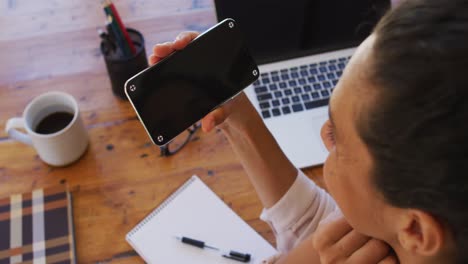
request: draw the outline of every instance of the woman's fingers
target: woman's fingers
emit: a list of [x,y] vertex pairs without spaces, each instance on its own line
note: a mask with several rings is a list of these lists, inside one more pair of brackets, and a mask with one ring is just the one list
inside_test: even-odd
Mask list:
[[178,35],[176,39],[172,42],[167,42],[155,45],[153,48],[153,53],[149,57],[149,64],[152,65],[156,64],[164,58],[168,56],[176,50],[180,50],[184,48],[194,39],[200,34],[196,32],[188,31],[190,32],[183,32]]
[[150,66],[156,64],[158,61],[159,63],[160,58],[157,57],[153,54],[150,55],[148,61],[149,59],[149,64]]
[[334,244],[330,249],[330,250],[334,252],[331,254],[340,255],[344,257],[348,257],[350,256],[356,251],[365,245],[370,239],[369,237],[359,233],[357,231],[353,230],[347,234]]
[[377,263],[380,264],[397,264],[399,263],[397,259],[394,255],[388,255],[387,257],[379,262]]
[[353,253],[349,258],[349,263],[379,263],[384,260],[389,255],[390,251],[390,247],[385,243],[379,240],[375,239],[370,239],[367,243],[358,250]]
[[339,218],[334,218],[326,219],[325,223],[320,225],[314,235],[313,244],[319,255],[322,264],[333,264],[337,263],[358,264],[398,264],[397,259],[392,254],[390,246],[384,242],[377,239],[371,238],[354,230],[341,215]]
[[186,47],[192,40],[196,38],[199,34],[198,32],[190,31],[186,32],[183,32],[178,35],[173,43],[173,48],[176,50],[180,50]]
[[318,250],[328,249],[342,238],[353,230],[352,228],[342,216],[340,219],[329,222],[320,226],[316,232],[314,240],[314,247]]
[[174,45],[173,42],[166,42],[164,43],[155,45],[153,49],[153,54],[157,57],[162,58],[166,57],[170,54],[175,51]]

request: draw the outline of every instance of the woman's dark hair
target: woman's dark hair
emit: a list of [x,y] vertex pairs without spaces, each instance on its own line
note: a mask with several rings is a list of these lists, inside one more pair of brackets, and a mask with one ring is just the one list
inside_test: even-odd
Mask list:
[[468,244],[468,0],[403,0],[399,6],[385,15],[376,27],[374,32],[376,36],[372,52],[370,79],[378,88],[374,102],[370,104],[368,112],[363,114],[358,124],[358,129],[363,140],[369,149],[374,162],[372,173],[375,185],[389,203],[400,208],[411,208],[420,209],[431,214],[449,228],[458,248],[459,263],[468,263],[468,251],[464,250]]

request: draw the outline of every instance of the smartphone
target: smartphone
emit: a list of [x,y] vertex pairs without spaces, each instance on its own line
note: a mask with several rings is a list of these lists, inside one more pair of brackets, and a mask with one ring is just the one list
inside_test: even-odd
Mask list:
[[239,27],[233,19],[225,19],[197,37],[182,50],[175,52],[161,61],[130,78],[125,85],[125,93],[133,106],[140,120],[155,145],[162,146],[168,144],[171,140],[215,109],[233,98],[258,78],[260,74],[257,65],[250,53]]

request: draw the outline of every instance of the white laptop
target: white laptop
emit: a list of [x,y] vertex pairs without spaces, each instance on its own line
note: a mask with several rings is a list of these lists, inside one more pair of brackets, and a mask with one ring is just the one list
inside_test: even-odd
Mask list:
[[383,12],[389,5],[388,0],[356,0],[352,1],[334,0],[238,0],[234,1],[224,0],[214,0],[218,19],[220,21],[228,17],[235,19],[244,33],[251,51],[260,67],[261,78],[245,90],[246,94],[263,118],[266,125],[273,135],[284,152],[294,165],[301,168],[322,164],[327,156],[327,151],[320,138],[320,128],[328,118],[328,101],[331,94],[356,46],[367,37]]

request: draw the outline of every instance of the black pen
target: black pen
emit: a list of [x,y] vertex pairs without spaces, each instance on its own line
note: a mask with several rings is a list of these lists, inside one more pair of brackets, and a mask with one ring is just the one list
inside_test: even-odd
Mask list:
[[[208,248],[213,250],[220,251],[220,249],[216,247],[208,245],[205,242],[198,240],[186,237],[177,237],[175,238],[179,240],[183,243],[203,249]],[[251,258],[251,254],[246,254],[230,250],[228,254],[222,254],[223,257],[243,262],[249,262]]]

